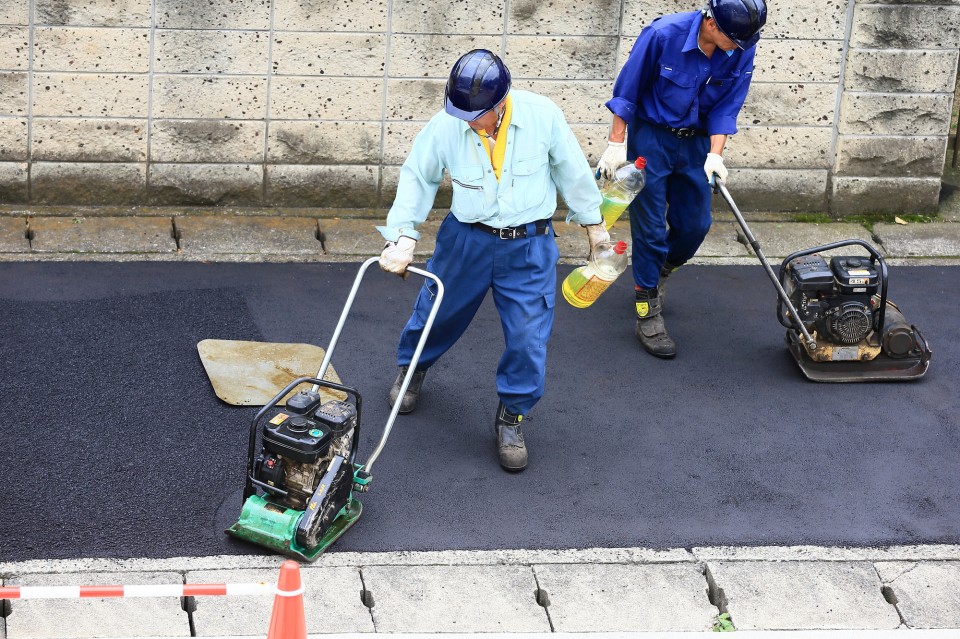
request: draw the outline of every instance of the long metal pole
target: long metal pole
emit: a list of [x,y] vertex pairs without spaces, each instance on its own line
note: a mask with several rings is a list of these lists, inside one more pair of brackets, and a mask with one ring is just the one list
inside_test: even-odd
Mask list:
[[811,352],[817,348],[817,343],[799,319],[799,316],[777,276],[767,261],[757,241],[721,179],[714,173],[715,185],[727,203],[734,215],[738,223],[744,232],[751,247],[754,251],[774,285],[781,300],[788,310],[795,326],[803,335],[806,348]]
[[[417,364],[433,324],[444,294],[444,286],[437,276],[429,272],[413,266],[408,266],[407,271],[420,275],[433,281],[437,287],[437,293],[416,348],[401,386],[397,401],[394,404],[377,447],[364,465],[363,470],[369,472],[385,445],[391,431],[399,410],[402,399],[415,373]],[[371,257],[361,265],[319,369],[316,378],[322,380],[331,360],[340,335],[364,275],[368,267],[379,261],[379,257]],[[313,388],[314,393],[318,391],[319,386],[315,384]]]
[[363,467],[364,472],[369,473],[385,445],[391,431],[405,393],[416,371],[416,367],[444,295],[444,287],[438,276],[416,267],[408,266],[407,271],[419,274],[426,278],[433,280],[437,287],[437,293],[435,297],[429,314],[423,329],[397,397],[387,421],[384,431],[377,446]]

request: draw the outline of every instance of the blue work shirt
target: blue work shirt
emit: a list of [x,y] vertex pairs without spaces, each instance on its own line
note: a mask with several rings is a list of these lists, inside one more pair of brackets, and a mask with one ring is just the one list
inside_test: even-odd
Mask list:
[[655,20],[642,31],[615,83],[612,98],[605,105],[629,125],[639,119],[655,125],[679,128],[693,128],[711,135],[737,133],[736,119],[746,97],[753,72],[755,47],[745,50],[735,49],[731,56],[718,47],[709,59],[699,48],[698,37],[703,15],[698,11],[663,16]]
[[384,226],[376,227],[387,241],[396,241],[401,234],[418,240],[421,236],[415,228],[425,220],[433,204],[445,170],[449,172],[453,188],[451,212],[460,221],[466,223],[480,222],[495,228],[512,227],[552,217],[556,209],[558,188],[570,211],[566,219],[581,224],[596,224],[602,221],[599,209],[602,198],[584,154],[559,108],[547,98],[526,91],[512,90],[512,114],[507,133],[507,143],[500,181],[496,177],[484,141],[463,121],[442,111],[436,114],[416,137],[411,151],[401,169],[397,193]]

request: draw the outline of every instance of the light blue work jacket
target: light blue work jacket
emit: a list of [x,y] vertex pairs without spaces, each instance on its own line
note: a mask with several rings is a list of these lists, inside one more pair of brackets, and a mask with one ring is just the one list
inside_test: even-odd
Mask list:
[[460,221],[466,223],[480,222],[495,228],[512,227],[552,217],[556,209],[558,189],[569,209],[567,221],[582,224],[601,223],[599,208],[602,199],[588,163],[560,109],[549,99],[530,92],[512,90],[512,114],[507,135],[507,146],[499,183],[483,141],[465,122],[442,111],[435,115],[416,137],[411,152],[402,166],[395,200],[388,214],[385,226],[377,227],[387,241],[396,241],[401,234],[418,240],[421,236],[415,228],[424,221],[432,207],[445,170],[450,174],[453,190],[451,212]]

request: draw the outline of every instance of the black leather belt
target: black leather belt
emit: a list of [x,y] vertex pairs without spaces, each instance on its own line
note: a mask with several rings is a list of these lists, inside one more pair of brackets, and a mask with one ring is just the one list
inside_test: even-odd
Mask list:
[[690,127],[677,128],[645,121],[642,121],[645,123],[656,128],[659,128],[667,131],[679,138],[683,139],[696,136],[709,137],[706,131],[701,130]]
[[[501,239],[511,239],[526,238],[528,234],[527,224],[513,227],[495,228],[482,223],[477,222],[472,224],[473,227],[499,237]],[[534,235],[543,235],[547,233],[549,229],[549,220],[539,220],[534,222],[535,228]]]

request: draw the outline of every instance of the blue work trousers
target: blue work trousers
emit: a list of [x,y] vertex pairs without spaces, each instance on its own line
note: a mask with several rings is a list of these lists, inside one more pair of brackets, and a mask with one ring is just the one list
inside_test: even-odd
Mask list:
[[[548,226],[546,234],[535,235],[535,223],[527,224],[527,238],[501,239],[487,231],[459,221],[450,213],[439,227],[434,255],[427,263],[427,270],[438,276],[444,286],[444,296],[418,364],[417,369],[428,369],[461,337],[490,289],[501,320],[505,343],[505,349],[498,364],[496,382],[499,398],[511,413],[526,415],[544,393],[547,342],[553,326],[556,291],[556,266],[559,256],[552,228]],[[405,367],[410,363],[435,297],[435,284],[428,280],[420,291],[412,314],[401,335],[398,350],[398,364]],[[468,390],[474,387],[469,379],[462,379],[461,386]],[[492,336],[485,339],[493,346],[496,340]]]
[[666,261],[677,267],[693,257],[707,235],[712,221],[710,207],[711,190],[703,168],[709,148],[709,138],[702,136],[679,138],[667,130],[640,121],[628,131],[628,158],[646,157],[646,184],[629,207],[632,238],[632,268],[636,285],[649,290],[657,286],[661,268]]

